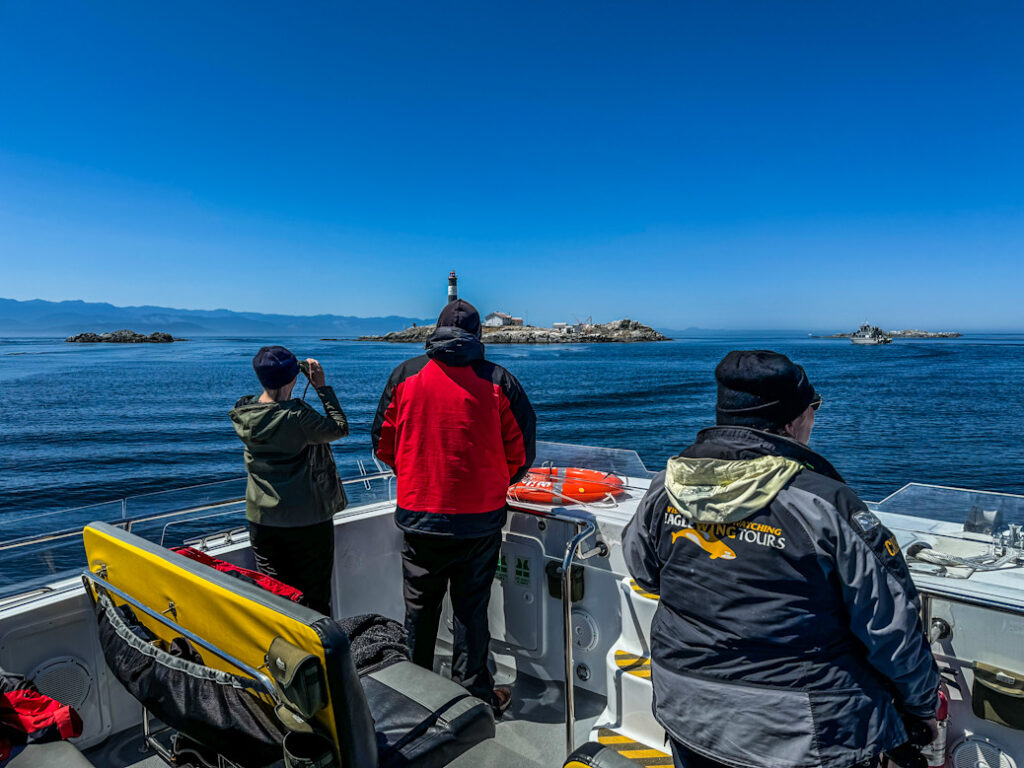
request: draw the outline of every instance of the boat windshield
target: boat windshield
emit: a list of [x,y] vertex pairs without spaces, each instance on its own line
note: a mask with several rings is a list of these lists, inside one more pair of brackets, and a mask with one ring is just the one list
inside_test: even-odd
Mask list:
[[982,606],[994,606],[1016,613],[1024,613],[1024,597],[1021,593],[1017,574],[1024,565],[1024,538],[1021,527],[1024,522],[1024,496],[918,484],[909,484],[879,503],[868,505],[880,515],[897,540],[920,591],[929,595],[939,611],[945,603],[969,601]]
[[578,467],[633,478],[651,478],[655,474],[646,468],[636,451],[600,447],[544,442],[538,442],[534,467]]
[[1000,519],[1003,526],[1010,525],[1024,525],[1024,496],[922,484],[910,483],[878,503],[869,503],[869,507],[876,511],[951,523],[965,524],[972,517],[982,529],[986,519],[995,522]]

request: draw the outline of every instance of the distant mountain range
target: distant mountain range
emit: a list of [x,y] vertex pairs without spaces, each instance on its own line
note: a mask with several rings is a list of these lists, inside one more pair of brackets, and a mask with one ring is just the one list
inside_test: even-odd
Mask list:
[[0,336],[63,336],[87,332],[101,332],[128,329],[147,334],[160,331],[184,337],[234,335],[261,336],[315,335],[337,337],[387,333],[405,328],[413,324],[433,324],[434,319],[411,318],[398,316],[364,317],[331,315],[297,316],[223,310],[190,310],[150,306],[120,307],[105,303],[92,303],[81,301],[54,302],[41,300],[22,301],[0,298]]

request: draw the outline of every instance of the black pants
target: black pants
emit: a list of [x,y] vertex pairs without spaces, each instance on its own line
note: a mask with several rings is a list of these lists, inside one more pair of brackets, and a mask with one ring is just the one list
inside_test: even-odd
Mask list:
[[676,768],[734,768],[726,764],[715,760],[695,752],[674,739],[670,739],[672,749],[673,761]]
[[406,612],[406,624],[413,663],[429,669],[433,668],[434,652],[444,594],[450,588],[454,617],[454,637],[452,667],[452,679],[489,704],[493,697],[493,678],[488,667],[488,656],[490,637],[487,616],[491,586],[496,572],[501,536],[499,532],[482,538],[461,539],[432,535],[406,534],[402,555]]
[[[734,766],[714,760],[695,752],[679,742],[671,739],[672,754],[675,768],[734,768]],[[855,765],[850,768],[878,768],[881,764],[880,759],[873,759]]]
[[331,617],[331,586],[334,558],[334,534],[332,521],[326,521],[311,526],[293,527],[278,527],[249,523],[251,545],[258,570],[303,592],[302,604]]

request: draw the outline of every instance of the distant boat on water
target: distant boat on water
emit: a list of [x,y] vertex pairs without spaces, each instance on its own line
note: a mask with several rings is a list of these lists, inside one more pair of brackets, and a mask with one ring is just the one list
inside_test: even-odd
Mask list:
[[862,345],[871,345],[888,344],[892,342],[892,337],[880,328],[865,323],[855,332],[850,337],[852,343]]

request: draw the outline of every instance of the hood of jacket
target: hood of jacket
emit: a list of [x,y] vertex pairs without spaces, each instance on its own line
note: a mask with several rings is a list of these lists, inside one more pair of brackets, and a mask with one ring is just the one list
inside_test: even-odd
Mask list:
[[672,504],[683,514],[696,522],[721,523],[741,520],[766,507],[802,467],[794,460],[778,456],[763,456],[755,459],[730,461],[726,460],[676,457],[669,460],[666,468],[665,487]]
[[843,481],[831,464],[802,444],[781,436],[746,427],[715,427],[701,431],[696,443],[682,454],[669,460],[666,468],[665,487],[670,500],[679,512],[697,522],[722,523],[745,519],[768,505],[799,471],[809,469]]
[[229,414],[237,434],[246,444],[255,445],[270,442],[284,423],[294,417],[292,410],[287,407],[287,403],[259,403],[258,396],[248,395],[239,399]]
[[429,337],[425,345],[426,355],[433,360],[450,365],[459,366],[465,366],[475,361],[484,359],[484,345],[477,336],[469,331],[453,326],[441,326]]

